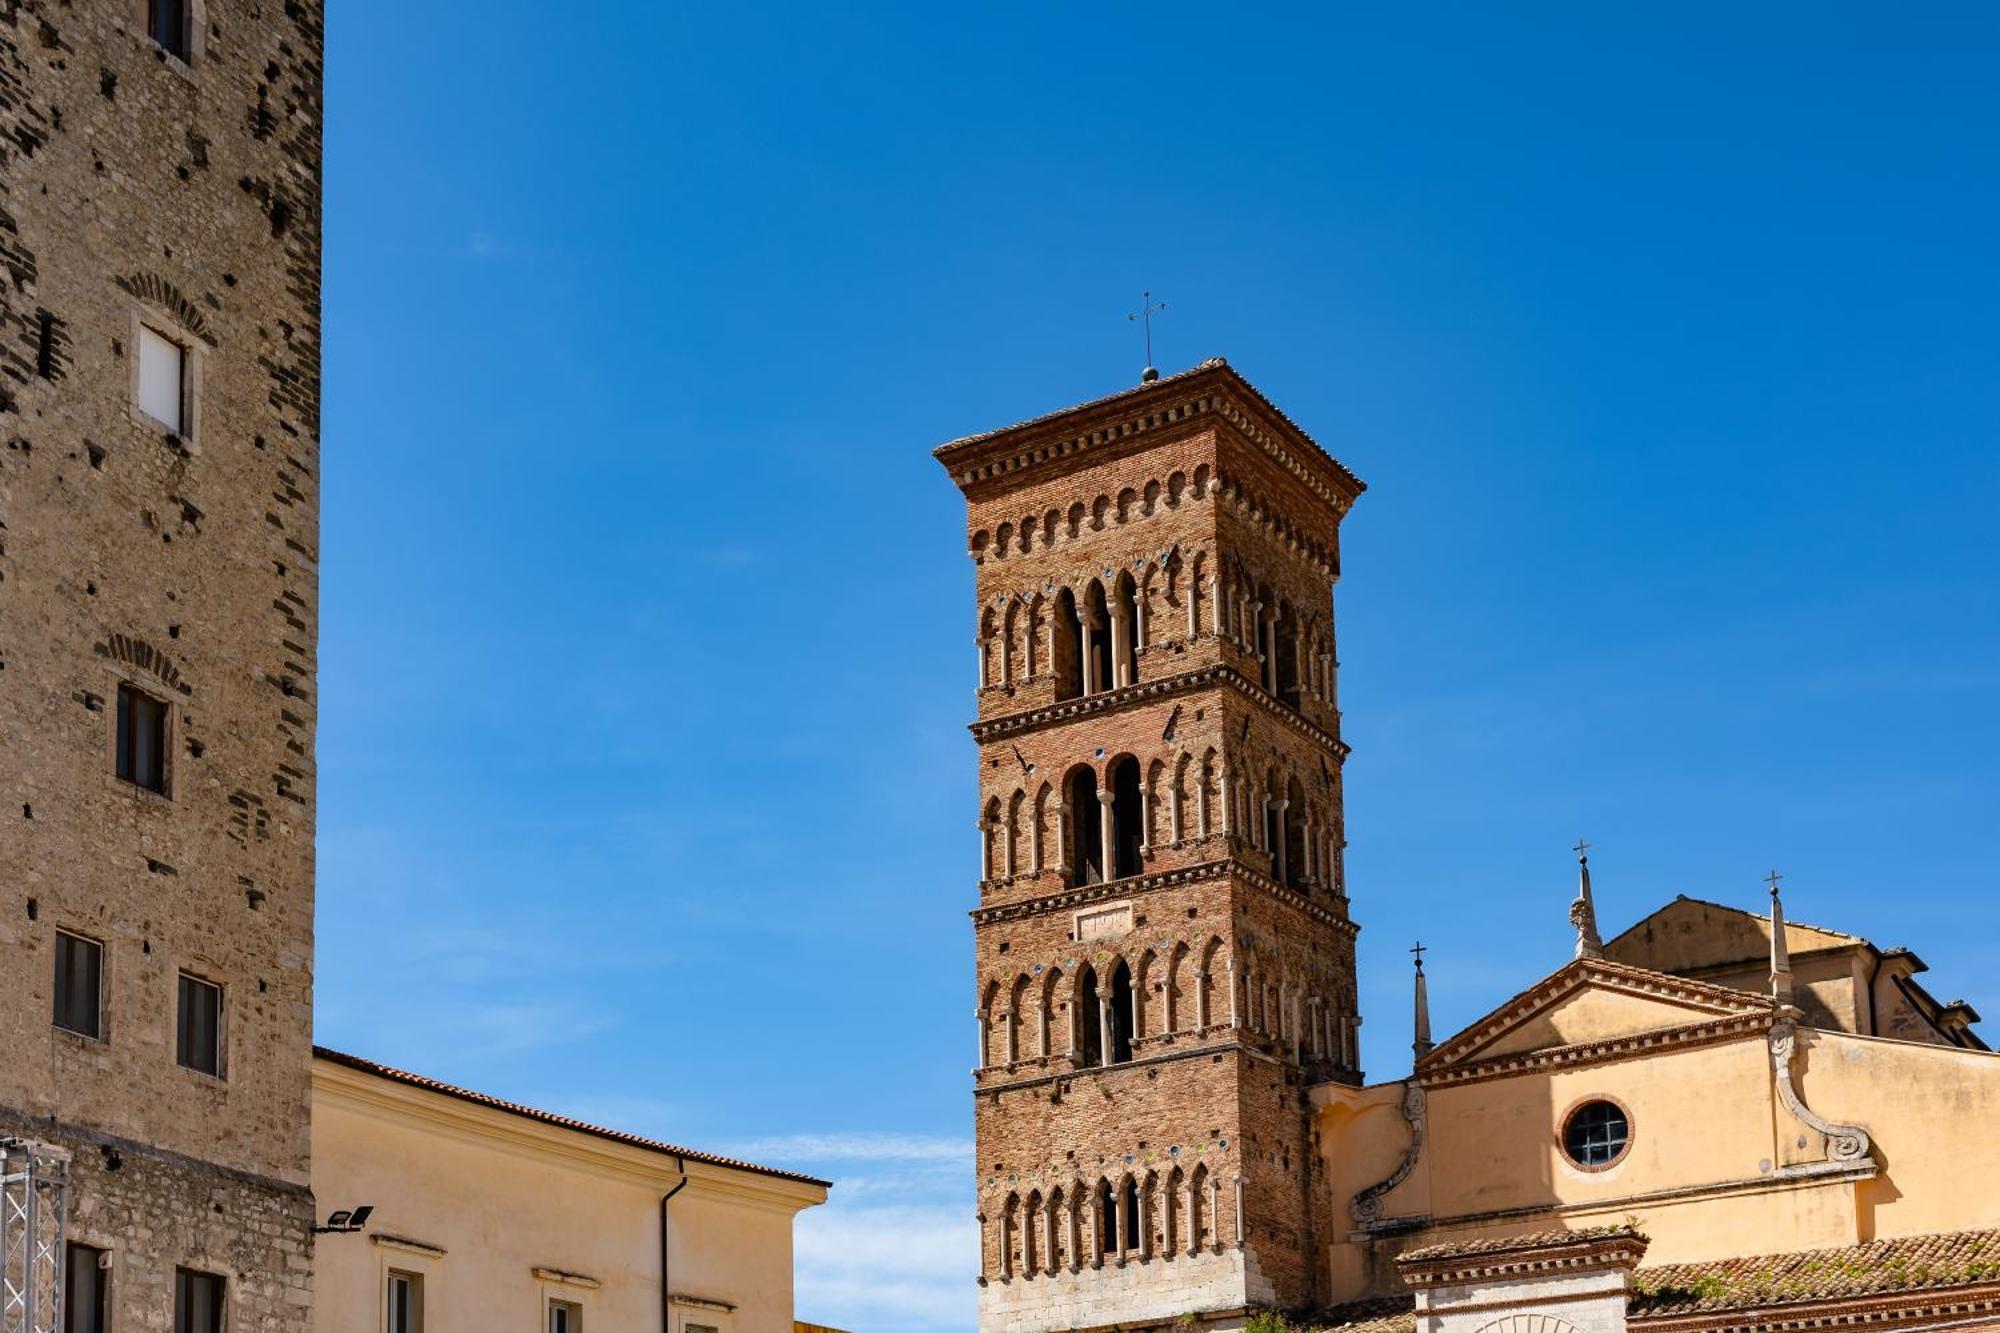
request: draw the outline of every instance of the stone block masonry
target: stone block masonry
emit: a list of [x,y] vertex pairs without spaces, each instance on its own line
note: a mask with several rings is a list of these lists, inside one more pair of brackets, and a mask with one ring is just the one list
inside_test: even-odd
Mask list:
[[[171,1329],[176,1268],[221,1275],[230,1330],[303,1329],[308,1321],[312,1243],[308,1093],[312,999],[318,542],[322,13],[318,0],[190,0],[177,27],[144,0],[20,0],[0,8],[0,617],[0,1129],[72,1150],[72,1238],[108,1251],[113,1327]],[[67,934],[97,951],[95,1032],[56,1025],[57,939]],[[194,983],[219,989],[212,1064],[189,1051],[181,990]],[[159,716],[121,741],[121,717]]]

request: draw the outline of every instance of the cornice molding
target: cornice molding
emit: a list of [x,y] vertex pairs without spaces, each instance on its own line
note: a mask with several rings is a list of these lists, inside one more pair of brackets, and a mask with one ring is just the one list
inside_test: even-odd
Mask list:
[[967,727],[977,743],[984,745],[1053,724],[1118,710],[1134,704],[1158,702],[1208,688],[1229,687],[1264,709],[1268,716],[1331,752],[1343,763],[1351,751],[1342,740],[1276,698],[1229,663],[1215,663],[1180,673],[997,717],[976,720]]
[[1514,1246],[1453,1252],[1449,1245],[1416,1250],[1397,1258],[1396,1266],[1406,1285],[1422,1289],[1495,1280],[1568,1273],[1635,1269],[1649,1245],[1648,1237],[1626,1228],[1616,1234],[1594,1236],[1584,1232],[1560,1241],[1536,1236]]
[[[1218,357],[1186,372],[992,432],[961,438],[933,451],[968,497],[990,484],[1094,451],[1103,452],[1163,428],[1181,426],[1208,416],[1227,424],[1342,517],[1367,487],[1299,428],[1263,394]],[[1082,418],[1091,418],[1095,424],[1079,429]]]
[[1235,875],[1253,887],[1352,938],[1358,936],[1360,926],[1293,889],[1268,878],[1231,856],[1159,872],[1072,888],[1016,902],[972,909],[969,913],[976,927],[1070,910],[1104,900],[1134,896],[1191,883],[1204,882]]
[[1415,1077],[1427,1089],[1457,1086],[1557,1067],[1581,1067],[1618,1061],[1639,1054],[1671,1049],[1685,1049],[1760,1036],[1767,1030],[1768,1015],[1748,1014],[1597,1041],[1517,1053],[1445,1068],[1420,1070]]
[[[1435,1048],[1418,1063],[1417,1072],[1427,1083],[1454,1064],[1485,1064],[1541,1054],[1525,1052],[1478,1061],[1477,1053],[1560,998],[1588,987],[1643,999],[1662,1000],[1713,1016],[1698,1027],[1723,1019],[1748,1018],[1758,1027],[1769,1025],[1773,1014],[1772,1001],[1749,993],[1603,959],[1587,958],[1575,960],[1516,996]],[[1551,1049],[1577,1052],[1616,1042],[1637,1041],[1682,1029],[1678,1026],[1601,1042]]]

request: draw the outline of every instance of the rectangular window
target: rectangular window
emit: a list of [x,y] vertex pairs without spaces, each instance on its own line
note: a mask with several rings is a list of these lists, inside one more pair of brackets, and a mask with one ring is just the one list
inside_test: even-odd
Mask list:
[[423,1333],[424,1322],[423,1301],[423,1281],[421,1275],[393,1270],[389,1273],[387,1323],[388,1333]]
[[105,1252],[92,1246],[72,1243],[67,1246],[63,1327],[64,1333],[103,1333],[106,1328],[108,1272],[104,1265]]
[[221,987],[182,972],[179,977],[177,1040],[177,1060],[181,1066],[218,1077],[222,1075],[220,1030],[223,993]]
[[184,61],[188,60],[189,20],[188,10],[189,0],[148,0],[147,16],[149,36],[166,51]]
[[139,331],[139,376],[138,405],[145,414],[179,435],[186,435],[186,350],[182,345],[142,324]]
[[54,1025],[91,1038],[102,1038],[101,988],[103,948],[98,942],[64,932],[56,933]]
[[167,789],[166,743],[167,705],[128,684],[119,685],[116,727],[116,765],[119,778],[164,795]]
[[224,1279],[219,1275],[182,1268],[176,1270],[175,1311],[174,1333],[223,1333]]
[[582,1333],[582,1314],[580,1306],[569,1302],[551,1300],[548,1306],[547,1333]]

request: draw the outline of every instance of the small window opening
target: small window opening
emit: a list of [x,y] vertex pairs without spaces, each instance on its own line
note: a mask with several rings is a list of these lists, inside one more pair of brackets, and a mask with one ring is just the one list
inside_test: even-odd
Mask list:
[[1129,967],[1122,960],[1113,972],[1110,1005],[1110,1030],[1111,1048],[1107,1063],[1118,1064],[1131,1061],[1134,1030],[1134,991]]
[[55,317],[51,312],[44,310],[38,313],[37,348],[36,364],[38,377],[52,380],[55,376]]
[[1073,1020],[1078,1030],[1076,1043],[1081,1064],[1085,1068],[1096,1067],[1104,1063],[1102,1037],[1099,1015],[1098,983],[1094,967],[1086,964],[1078,979],[1078,989]]
[[1117,762],[1112,771],[1114,853],[1113,858],[1113,878],[1124,878],[1142,873],[1144,805],[1139,764],[1135,758],[1127,757]]
[[580,1306],[571,1302],[551,1300],[548,1306],[547,1333],[582,1333],[582,1312]]
[[116,773],[121,779],[160,794],[167,792],[166,749],[167,704],[128,684],[119,686],[116,725]]
[[183,345],[145,325],[140,325],[138,365],[139,369],[138,404],[141,411],[177,435],[187,435],[187,350]]
[[1079,886],[1103,882],[1106,877],[1100,812],[1094,772],[1087,767],[1080,767],[1071,773],[1067,784],[1066,803],[1070,828],[1072,885]]
[[104,1333],[106,1326],[108,1275],[105,1251],[89,1245],[72,1242],[67,1245],[65,1274],[64,1333]]
[[388,1279],[388,1297],[387,1324],[388,1333],[424,1333],[423,1276],[414,1273],[392,1270]]
[[1053,608],[1053,642],[1051,668],[1055,675],[1058,699],[1074,698],[1084,694],[1082,651],[1082,625],[1074,596],[1070,589],[1064,588],[1058,592]]
[[1594,1100],[1579,1106],[1570,1116],[1563,1129],[1562,1142],[1565,1153],[1577,1165],[1588,1168],[1602,1168],[1610,1165],[1623,1155],[1629,1144],[1629,1124],[1622,1108],[1608,1100]]
[[147,33],[162,49],[185,62],[190,59],[190,0],[148,0],[147,15]]
[[56,933],[54,1022],[57,1027],[95,1039],[102,1037],[102,945],[97,941],[60,931]]
[[1086,661],[1088,691],[1093,694],[1114,689],[1112,620],[1102,585],[1093,581],[1086,599],[1085,617],[1087,621]]
[[182,1268],[176,1270],[175,1295],[175,1333],[223,1333],[224,1279],[219,1275]]
[[179,977],[177,1040],[177,1061],[182,1067],[218,1077],[222,1075],[220,1028],[222,1012],[222,991],[221,987],[182,972]]

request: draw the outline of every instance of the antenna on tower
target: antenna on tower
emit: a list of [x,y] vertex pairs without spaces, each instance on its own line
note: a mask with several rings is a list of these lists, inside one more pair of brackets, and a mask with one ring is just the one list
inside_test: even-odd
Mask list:
[[1142,311],[1127,314],[1128,321],[1144,321],[1146,364],[1142,376],[1142,383],[1150,383],[1159,379],[1160,375],[1153,363],[1151,339],[1151,318],[1167,308],[1165,302],[1153,303],[1150,291],[1142,293]]

